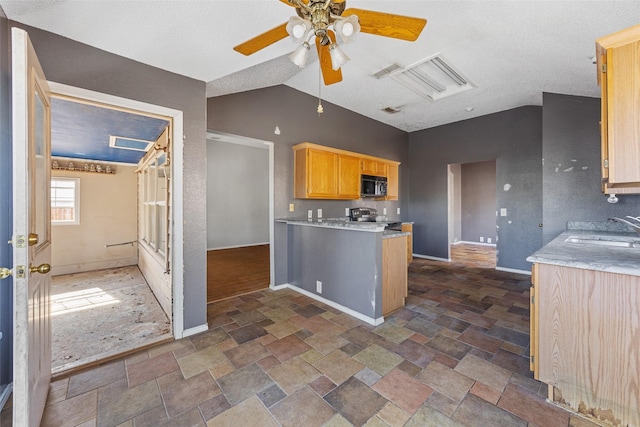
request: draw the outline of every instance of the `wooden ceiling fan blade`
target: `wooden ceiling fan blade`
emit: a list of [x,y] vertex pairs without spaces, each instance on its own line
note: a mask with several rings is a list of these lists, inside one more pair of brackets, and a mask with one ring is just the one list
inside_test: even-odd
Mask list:
[[410,41],[416,41],[427,22],[426,19],[404,16],[353,8],[349,8],[344,11],[341,16],[357,15],[359,19],[362,32],[386,37],[390,37]]
[[284,23],[266,32],[259,35],[236,46],[233,49],[240,53],[248,56],[284,38],[289,37],[286,28],[287,23]]
[[[342,81],[342,74],[340,69],[336,70],[333,70],[332,63],[329,51],[329,44],[322,46],[320,37],[316,37],[316,46],[317,50],[324,83],[326,86]],[[335,42],[335,35],[333,31],[327,31],[327,35],[332,42]]]

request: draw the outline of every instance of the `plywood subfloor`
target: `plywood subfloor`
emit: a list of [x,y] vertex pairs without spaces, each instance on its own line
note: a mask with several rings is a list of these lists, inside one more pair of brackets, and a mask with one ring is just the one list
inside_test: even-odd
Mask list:
[[451,262],[466,266],[485,268],[496,268],[496,247],[494,246],[469,244],[467,243],[458,243],[451,246]]
[[111,269],[56,276],[52,278],[52,368],[54,373],[73,368],[134,349],[171,336],[171,326],[169,320],[157,301],[137,266],[131,266]]
[[237,248],[213,250],[207,251],[207,301],[211,302],[267,288],[270,282],[270,245],[257,245]]

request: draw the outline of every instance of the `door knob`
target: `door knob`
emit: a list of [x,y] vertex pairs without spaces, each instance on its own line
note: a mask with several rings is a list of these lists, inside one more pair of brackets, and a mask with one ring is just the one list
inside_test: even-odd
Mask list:
[[36,267],[32,266],[29,267],[29,272],[31,273],[35,273],[46,274],[50,272],[51,268],[50,264],[45,264],[40,265]]
[[8,277],[12,275],[12,270],[7,268],[1,267],[0,268],[0,279],[3,279]]

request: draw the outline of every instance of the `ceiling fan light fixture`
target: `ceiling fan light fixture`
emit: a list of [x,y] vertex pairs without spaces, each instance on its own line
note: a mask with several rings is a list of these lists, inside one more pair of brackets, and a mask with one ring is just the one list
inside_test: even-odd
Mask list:
[[298,16],[292,16],[286,26],[286,30],[289,35],[291,40],[296,43],[301,43],[312,28],[311,22]]
[[344,43],[348,43],[354,41],[356,37],[360,30],[359,18],[355,15],[349,15],[348,17],[337,20],[334,24],[334,27],[336,32]]
[[329,51],[333,70],[337,70],[347,63],[350,59],[339,47],[336,43],[332,43],[329,48]]
[[306,41],[305,41],[293,52],[289,55],[289,59],[296,65],[300,68],[304,68],[306,64],[310,48],[310,44]]

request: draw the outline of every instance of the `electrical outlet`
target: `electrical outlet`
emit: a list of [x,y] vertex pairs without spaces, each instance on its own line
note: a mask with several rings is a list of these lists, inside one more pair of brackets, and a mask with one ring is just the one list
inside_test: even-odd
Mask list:
[[500,216],[507,216],[507,209],[505,208],[501,208],[500,211]]
[[400,207],[398,207],[397,210],[397,215],[400,215]]
[[349,208],[345,208],[345,216],[348,217],[349,217],[350,213],[350,209]]
[[317,215],[318,219],[322,218],[322,209],[317,209]]
[[488,244],[492,243],[492,239],[491,238],[487,238],[487,243],[490,243]]
[[385,208],[387,207],[383,208],[383,215],[387,215],[387,208]]
[[289,212],[294,212],[294,204],[292,203],[290,204],[289,205]]
[[480,242],[484,242],[484,237],[480,237],[479,240]]
[[316,281],[316,292],[320,294],[322,293],[322,282],[320,281]]
[[308,210],[308,219],[312,219],[313,217],[313,212],[312,210]]

